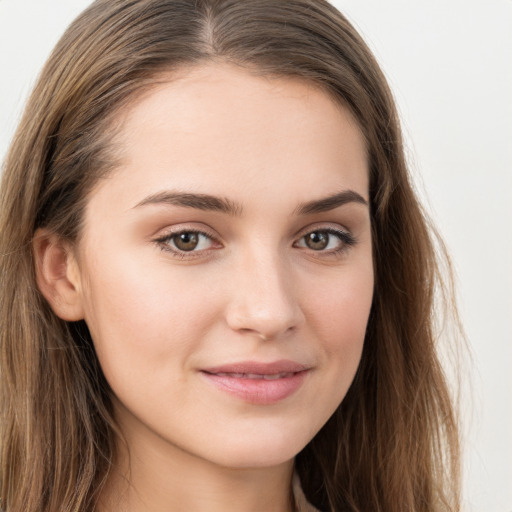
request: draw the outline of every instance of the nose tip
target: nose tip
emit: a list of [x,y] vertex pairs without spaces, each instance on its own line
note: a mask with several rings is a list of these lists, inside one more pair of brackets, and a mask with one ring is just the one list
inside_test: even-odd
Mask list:
[[241,334],[256,337],[265,342],[275,340],[284,337],[294,331],[296,327],[294,323],[284,316],[278,317],[274,314],[272,318],[267,314],[255,314],[255,311],[246,311],[237,315],[233,315],[229,318],[228,323],[233,330],[235,330]]
[[281,264],[264,267],[260,264],[244,271],[238,272],[238,279],[233,276],[232,285],[232,292],[227,310],[226,319],[230,328],[241,334],[257,337],[264,341],[274,340],[289,335],[296,330],[303,320],[302,311],[295,295],[292,277],[283,269]]

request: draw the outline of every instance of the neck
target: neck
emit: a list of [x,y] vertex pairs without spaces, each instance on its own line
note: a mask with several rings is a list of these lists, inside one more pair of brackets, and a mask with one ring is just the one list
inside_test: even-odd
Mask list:
[[119,443],[117,460],[107,482],[100,496],[98,512],[170,512],[186,510],[201,512],[291,512],[293,508],[293,499],[291,491],[291,483],[293,471],[293,460],[273,467],[255,468],[226,468],[192,455],[175,446],[171,446],[160,438],[134,443],[126,440],[131,449],[128,455],[125,443]]

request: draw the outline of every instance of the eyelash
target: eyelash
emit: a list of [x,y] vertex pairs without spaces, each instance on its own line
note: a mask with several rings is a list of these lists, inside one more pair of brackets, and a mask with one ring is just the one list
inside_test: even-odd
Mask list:
[[162,251],[169,253],[173,256],[180,259],[191,259],[199,257],[206,252],[210,252],[210,249],[206,249],[201,251],[191,250],[193,251],[185,251],[178,248],[172,248],[170,245],[174,239],[183,234],[193,234],[203,236],[209,239],[213,242],[215,242],[215,237],[210,233],[197,229],[182,229],[175,232],[172,232],[161,237],[156,240]]
[[[214,243],[217,241],[211,233],[197,229],[183,229],[165,235],[155,240],[162,250],[179,259],[192,259],[200,257],[206,253],[210,252],[211,249],[184,251],[176,247],[172,248],[170,244],[179,236],[185,234],[192,234],[206,237]],[[320,250],[308,249],[312,252],[317,254],[322,257],[339,256],[355,245],[357,241],[355,237],[347,231],[342,230],[329,227],[324,228],[320,227],[309,231],[301,235],[297,242],[293,243],[295,248],[297,243],[313,233],[324,233],[337,237],[341,244],[339,248],[328,250]]]
[[302,235],[298,240],[302,240],[309,235],[311,235],[314,233],[325,233],[329,235],[333,235],[338,238],[341,244],[339,248],[328,250],[327,251],[321,250],[316,251],[313,249],[309,249],[313,252],[318,253],[323,253],[322,256],[339,255],[347,251],[351,247],[355,245],[357,241],[353,235],[346,231],[339,229],[328,227],[323,228],[322,227],[309,231]]

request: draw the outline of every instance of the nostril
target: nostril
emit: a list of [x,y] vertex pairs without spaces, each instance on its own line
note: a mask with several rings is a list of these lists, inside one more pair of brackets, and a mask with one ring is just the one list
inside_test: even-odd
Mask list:
[[282,329],[275,329],[271,334],[270,329],[266,331],[261,331],[256,329],[246,328],[236,329],[242,334],[256,337],[266,342],[271,341],[277,338],[285,336],[289,334],[296,329],[294,326],[290,326],[290,327]]
[[241,328],[237,330],[243,334],[252,335],[259,338],[264,341],[270,341],[271,337],[270,337],[263,333],[256,330],[257,329],[245,328]]

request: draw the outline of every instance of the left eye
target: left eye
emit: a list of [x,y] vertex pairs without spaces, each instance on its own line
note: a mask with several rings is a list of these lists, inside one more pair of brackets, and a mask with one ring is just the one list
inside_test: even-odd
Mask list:
[[353,238],[347,233],[341,231],[331,230],[316,230],[305,235],[297,242],[296,246],[310,249],[314,251],[335,251],[342,248],[347,245],[353,245]]
[[167,237],[164,241],[166,244],[171,246],[171,248],[179,251],[188,252],[204,250],[210,248],[213,242],[209,236],[203,233],[195,231],[182,231],[184,232],[177,233]]

